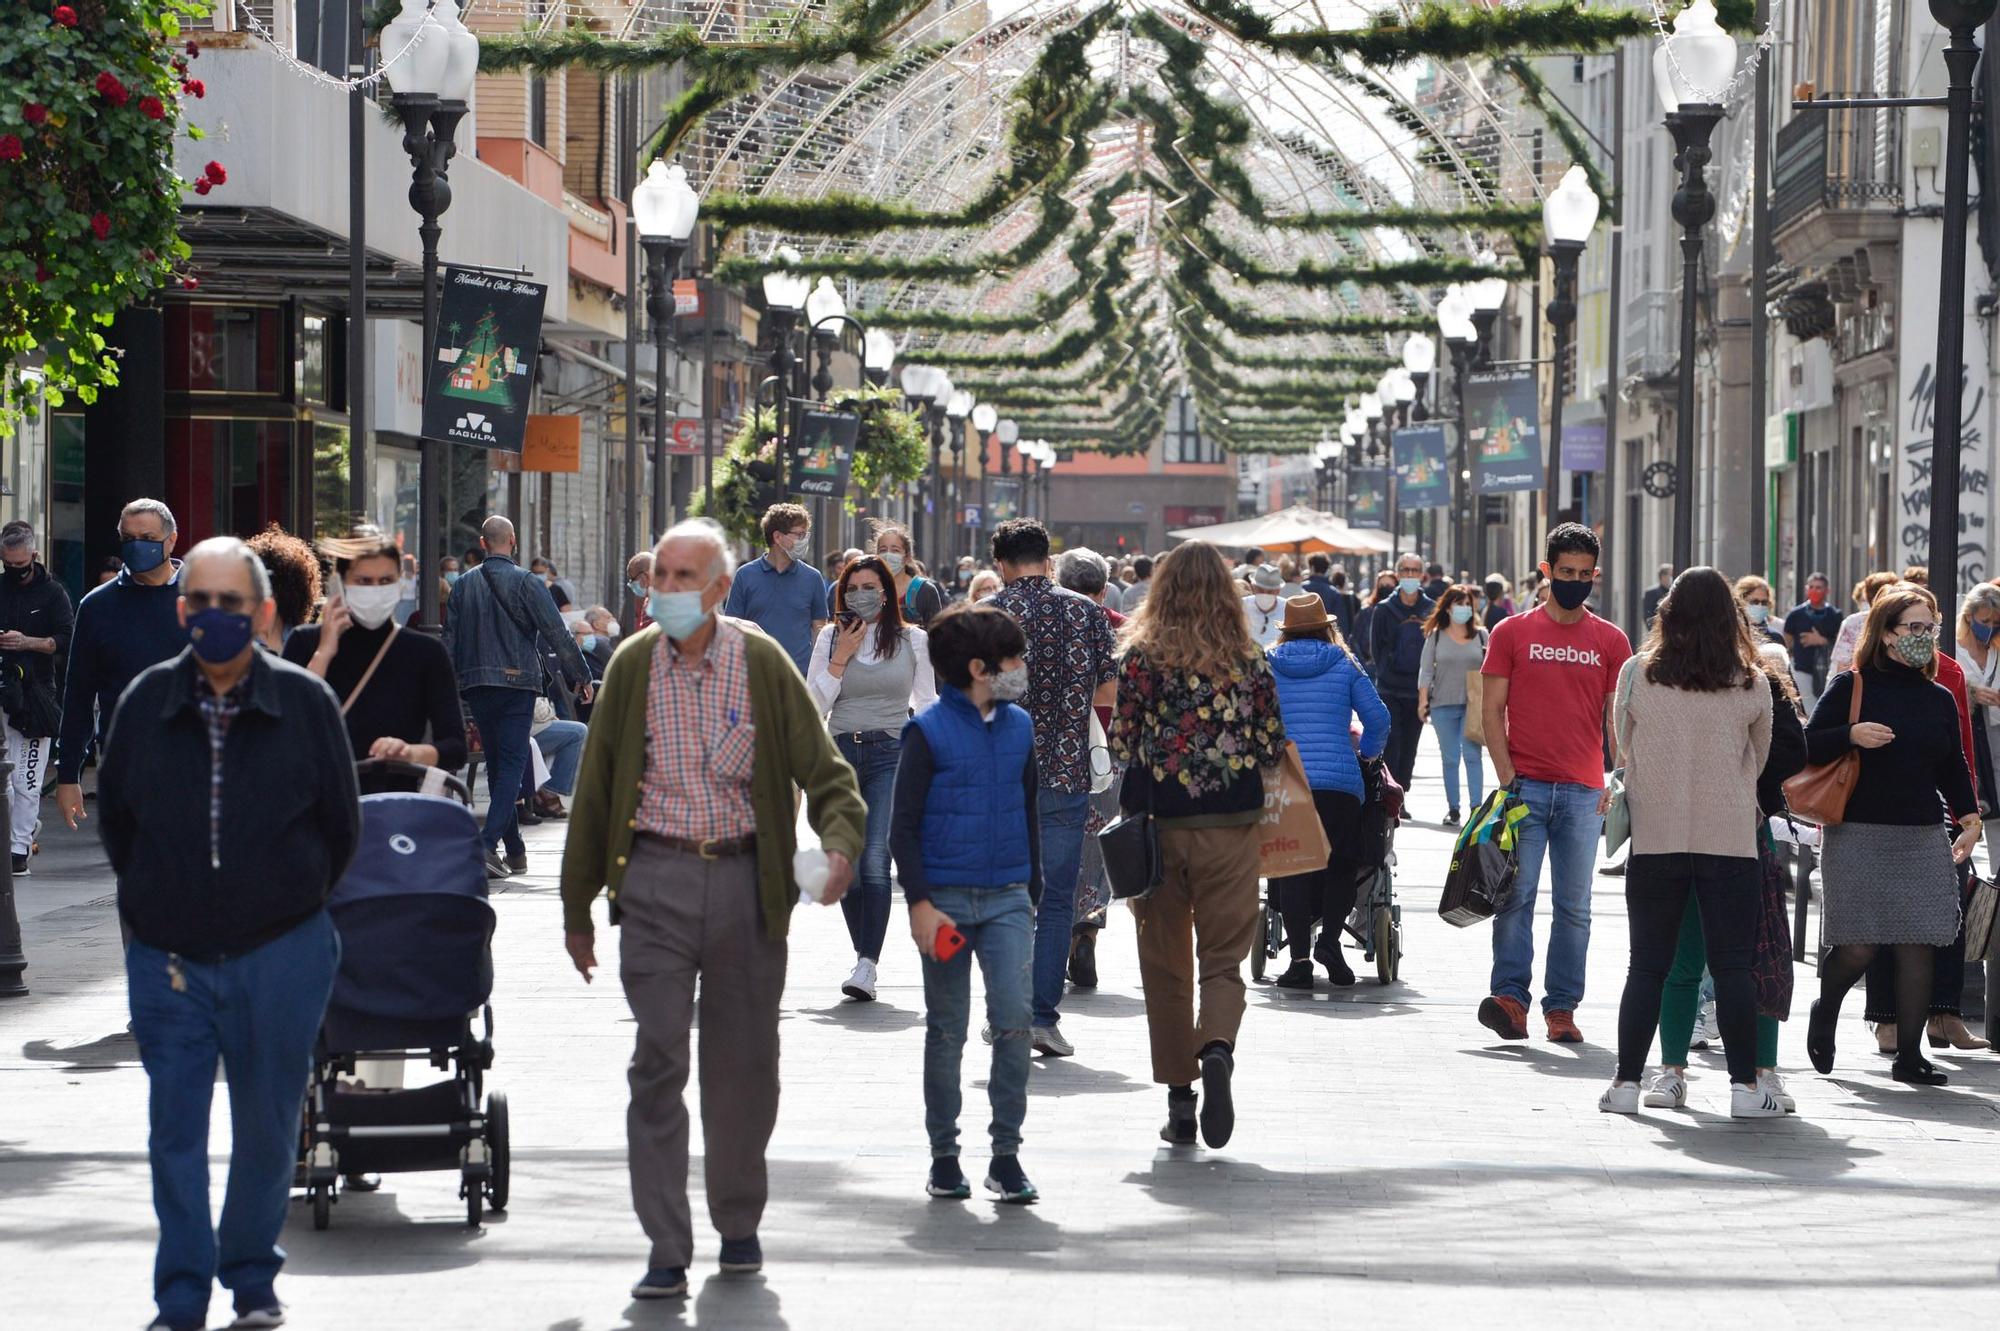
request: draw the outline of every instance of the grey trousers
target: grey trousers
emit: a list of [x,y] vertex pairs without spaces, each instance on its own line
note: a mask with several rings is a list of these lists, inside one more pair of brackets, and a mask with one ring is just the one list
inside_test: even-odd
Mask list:
[[779,1106],[779,1010],[786,972],[787,944],[764,933],[753,854],[707,860],[639,837],[619,896],[621,981],[639,1029],[629,1073],[628,1150],[635,1211],[651,1244],[650,1267],[686,1267],[692,1259],[693,1237],[688,1194],[689,1118],[683,1095],[690,1073],[689,1038],[699,976],[700,1090],[705,1149],[705,1187],[711,1221],[722,1238],[733,1239],[756,1235],[768,1192],[765,1153]]

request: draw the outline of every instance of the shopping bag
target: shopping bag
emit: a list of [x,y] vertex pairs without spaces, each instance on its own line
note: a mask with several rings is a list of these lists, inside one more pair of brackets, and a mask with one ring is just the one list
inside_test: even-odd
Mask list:
[[1607,784],[1611,797],[1603,822],[1604,855],[1608,858],[1616,854],[1630,838],[1631,828],[1630,812],[1624,782],[1624,768],[1613,769],[1608,777]]
[[1467,672],[1466,681],[1467,702],[1463,725],[1463,738],[1465,742],[1477,746],[1484,747],[1486,742],[1484,729],[1483,706],[1483,675],[1476,670]]
[[1518,826],[1528,815],[1528,805],[1517,795],[1505,788],[1492,792],[1462,830],[1455,845],[1439,907],[1440,917],[1457,927],[1462,927],[1490,918],[1505,907],[1510,898],[1518,868]]
[[1777,855],[1773,838],[1760,838],[1761,901],[1753,948],[1752,975],[1755,986],[1757,1014],[1783,1021],[1789,1017],[1794,992],[1792,943],[1787,905],[1788,884],[1786,868]]
[[1258,828],[1261,877],[1276,878],[1315,872],[1325,868],[1330,857],[1330,849],[1295,742],[1287,741],[1275,779],[1267,780],[1264,793],[1265,812]]
[[1976,874],[1971,876],[1970,892],[1965,905],[1965,960],[1969,962],[1984,962],[1992,955],[1992,944],[1996,914],[1996,906],[2000,904],[2000,891],[1992,880],[1979,878]]

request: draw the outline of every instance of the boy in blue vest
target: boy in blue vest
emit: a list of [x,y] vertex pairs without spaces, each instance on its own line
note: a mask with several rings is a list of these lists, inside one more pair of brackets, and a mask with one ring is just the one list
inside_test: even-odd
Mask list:
[[[1031,1203],[1039,1196],[1018,1161],[1031,1054],[1031,971],[1035,907],[1042,889],[1033,724],[1016,702],[1027,689],[1026,636],[1014,617],[989,604],[958,603],[941,612],[928,628],[931,663],[941,687],[938,701],[905,724],[889,843],[909,909],[911,931],[923,959],[926,1018],[924,1097],[932,1160],[927,1191],[933,1198],[966,1199],[972,1190],[959,1164],[960,1065],[968,1027],[971,969],[975,956],[983,977],[993,1046],[989,1084],[993,1157],[984,1184],[1004,1203]],[[964,946],[947,960],[939,959],[939,938],[948,931],[964,936]]]

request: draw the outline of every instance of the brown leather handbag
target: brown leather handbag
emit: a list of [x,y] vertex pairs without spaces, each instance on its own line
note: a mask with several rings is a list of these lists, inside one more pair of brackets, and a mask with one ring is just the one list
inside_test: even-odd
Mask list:
[[[1859,746],[1851,748],[1832,762],[1821,765],[1809,765],[1783,783],[1782,787],[1788,808],[1796,817],[1824,826],[1838,825],[1844,820],[1845,808],[1858,781],[1861,753]],[[1859,722],[1862,699],[1862,673],[1857,669],[1852,672],[1849,727]]]

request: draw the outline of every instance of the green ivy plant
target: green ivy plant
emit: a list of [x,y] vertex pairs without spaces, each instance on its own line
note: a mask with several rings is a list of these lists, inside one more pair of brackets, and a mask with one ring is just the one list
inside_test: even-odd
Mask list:
[[[184,189],[206,194],[227,180],[225,167],[212,161],[197,180],[181,181],[172,166],[184,97],[203,97],[206,88],[190,71],[200,48],[182,37],[185,23],[208,12],[208,0],[28,0],[0,22],[0,437],[13,433],[29,410],[60,405],[72,396],[87,403],[118,382],[117,357],[103,333],[122,309],[170,284],[196,285],[181,267],[191,251],[177,230]],[[25,362],[39,347],[43,363],[28,373]]]

